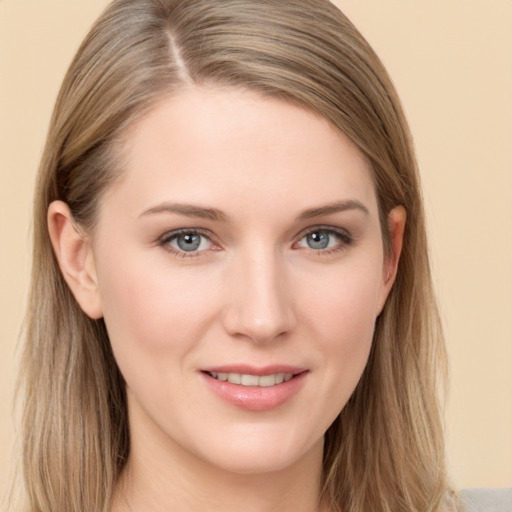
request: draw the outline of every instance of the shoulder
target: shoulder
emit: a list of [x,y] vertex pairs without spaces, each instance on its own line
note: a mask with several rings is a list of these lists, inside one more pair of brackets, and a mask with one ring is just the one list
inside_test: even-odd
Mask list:
[[463,512],[512,512],[512,488],[503,488],[495,489],[482,488],[478,489],[469,489],[463,490],[459,493],[459,497]]

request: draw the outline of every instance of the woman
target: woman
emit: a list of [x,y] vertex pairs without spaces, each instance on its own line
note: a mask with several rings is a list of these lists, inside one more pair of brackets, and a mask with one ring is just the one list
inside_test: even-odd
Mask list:
[[34,269],[23,368],[25,377],[24,470],[29,510],[84,511],[236,509],[237,510],[456,510],[447,485],[437,391],[438,373],[444,369],[444,347],[430,279],[421,195],[409,132],[394,88],[376,55],[343,14],[326,1],[115,0],[95,24],[71,64],[56,105],[38,179],[35,209]]

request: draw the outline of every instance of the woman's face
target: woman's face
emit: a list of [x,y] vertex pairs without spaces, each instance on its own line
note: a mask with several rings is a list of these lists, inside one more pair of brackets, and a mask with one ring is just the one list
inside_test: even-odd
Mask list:
[[376,320],[391,285],[392,264],[384,257],[376,196],[368,164],[355,146],[322,118],[289,103],[230,88],[191,88],[163,101],[129,130],[124,144],[123,175],[102,199],[92,250],[99,299],[116,359],[126,381],[132,442],[156,453],[175,453],[239,473],[279,470],[322,450],[323,435],[349,399],[366,365]]

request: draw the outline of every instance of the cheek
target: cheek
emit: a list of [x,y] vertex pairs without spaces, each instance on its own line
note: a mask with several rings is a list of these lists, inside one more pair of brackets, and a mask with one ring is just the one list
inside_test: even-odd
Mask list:
[[343,345],[358,344],[358,339],[365,339],[369,336],[360,336],[364,333],[373,333],[374,323],[379,311],[382,292],[382,265],[377,258],[369,258],[367,262],[363,259],[351,265],[347,265],[336,272],[328,271],[321,273],[317,271],[314,286],[305,285],[299,293],[305,298],[303,305],[303,314],[308,317],[313,324],[324,333],[320,338],[330,340],[334,347],[341,349]]
[[200,276],[185,272],[177,272],[161,263],[156,263],[135,257],[131,258],[126,253],[114,268],[99,269],[98,278],[105,320],[113,350],[121,370],[135,367],[143,369],[144,363],[163,366],[171,346],[174,359],[179,362],[199,341],[215,315],[214,305],[219,303],[212,294],[217,287],[212,286]]
[[304,317],[308,319],[311,338],[316,340],[319,349],[324,354],[322,373],[324,377],[324,385],[330,391],[324,395],[330,401],[334,396],[339,398],[335,401],[336,414],[343,407],[357,384],[365,367],[371,347],[381,292],[381,267],[377,264],[356,266],[339,273],[337,279],[326,279],[322,287],[316,285],[310,293],[307,307],[304,311]]

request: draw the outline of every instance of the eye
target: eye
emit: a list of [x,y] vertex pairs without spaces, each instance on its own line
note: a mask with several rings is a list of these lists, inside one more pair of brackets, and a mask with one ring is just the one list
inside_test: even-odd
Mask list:
[[340,250],[351,244],[353,240],[349,234],[344,232],[326,228],[317,228],[306,233],[297,243],[297,246],[320,252],[324,251],[329,252]]
[[169,251],[182,256],[191,256],[206,250],[212,248],[213,244],[209,237],[199,231],[191,230],[181,230],[166,234],[160,241],[160,244]]

